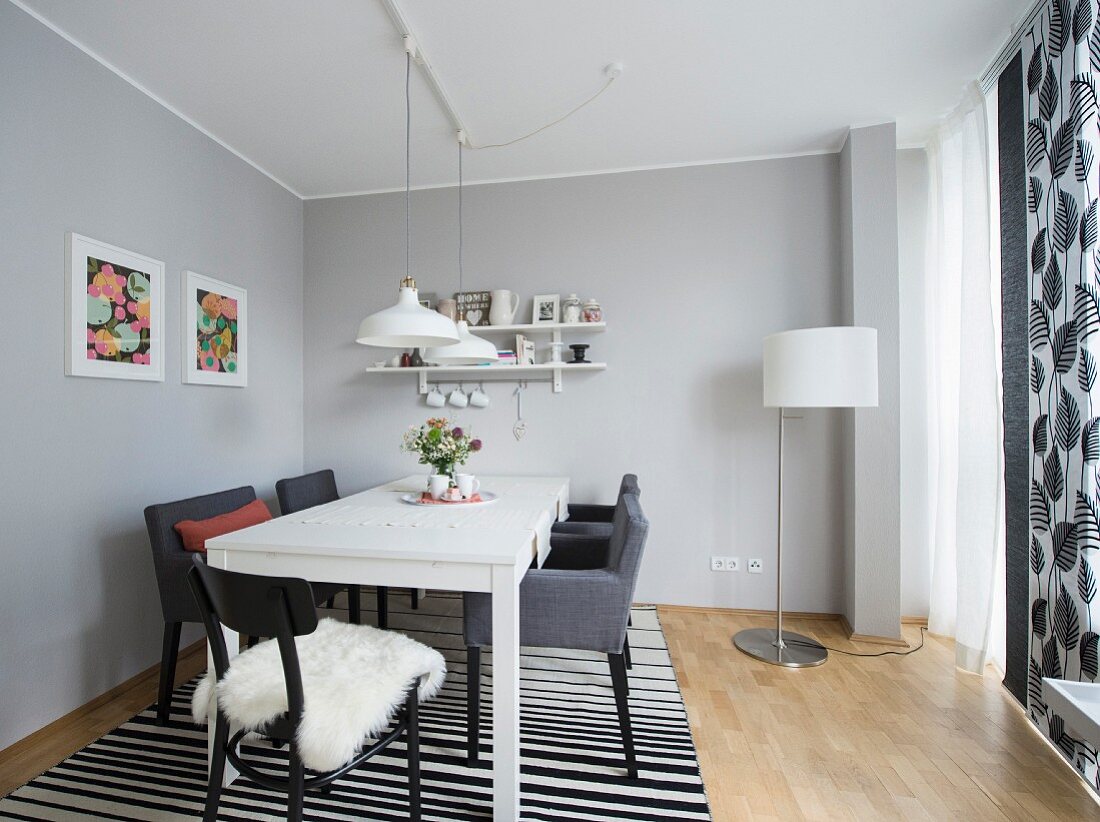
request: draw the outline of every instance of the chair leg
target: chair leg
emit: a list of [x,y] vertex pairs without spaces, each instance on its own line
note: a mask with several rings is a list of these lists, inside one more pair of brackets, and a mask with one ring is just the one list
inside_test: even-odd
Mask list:
[[628,670],[632,668],[631,652],[628,637],[624,635],[623,648],[623,654],[625,662],[625,666]]
[[621,732],[625,753],[627,774],[629,778],[635,779],[639,776],[629,713],[627,678],[625,661],[623,654],[609,654],[608,656]]
[[212,757],[210,765],[206,802],[203,818],[204,822],[216,822],[222,789],[229,725],[219,711],[216,720]]
[[406,734],[408,767],[410,818],[411,822],[420,822],[421,817],[420,764],[419,730],[418,717],[418,688],[415,683],[406,697],[406,705],[407,727]]
[[324,608],[331,610],[335,608],[335,598],[334,596],[326,600],[324,604]]
[[467,646],[467,766],[476,768],[479,758],[480,702],[480,672],[481,650],[479,646]]
[[304,767],[298,754],[296,742],[291,742],[289,753],[288,807],[287,816],[288,822],[301,822],[303,813],[304,797]]
[[156,723],[162,726],[167,725],[169,720],[176,667],[182,624],[181,622],[167,622],[164,626],[157,709]]
[[246,648],[252,648],[259,642],[259,637],[255,635],[248,635],[246,642]]
[[414,588],[409,589],[410,599],[410,605],[413,610],[417,610],[419,607],[419,596],[418,589]]
[[388,628],[388,586],[377,586],[376,590],[377,598],[377,627],[384,629]]
[[361,624],[361,596],[360,587],[356,585],[348,586],[347,593],[349,612],[349,621],[353,624]]

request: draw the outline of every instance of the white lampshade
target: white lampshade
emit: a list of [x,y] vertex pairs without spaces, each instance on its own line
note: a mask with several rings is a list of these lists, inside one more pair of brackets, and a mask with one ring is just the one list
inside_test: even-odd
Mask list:
[[442,347],[456,344],[459,340],[458,331],[454,322],[444,315],[420,305],[416,287],[401,286],[396,305],[367,316],[360,324],[355,342],[365,345],[396,348],[413,348]]
[[493,343],[471,333],[468,324],[464,319],[456,323],[459,340],[457,344],[423,350],[422,355],[425,362],[447,365],[476,365],[494,363],[498,361],[498,355],[496,347]]
[[866,407],[878,405],[877,331],[873,328],[857,327],[824,327],[783,332],[765,337],[763,345],[763,400],[766,407]]

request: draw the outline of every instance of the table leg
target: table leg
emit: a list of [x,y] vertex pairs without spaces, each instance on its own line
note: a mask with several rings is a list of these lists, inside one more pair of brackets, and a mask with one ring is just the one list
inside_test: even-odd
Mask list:
[[493,654],[493,822],[515,822],[519,817],[520,753],[519,718],[519,588],[514,566],[494,566],[492,584]]

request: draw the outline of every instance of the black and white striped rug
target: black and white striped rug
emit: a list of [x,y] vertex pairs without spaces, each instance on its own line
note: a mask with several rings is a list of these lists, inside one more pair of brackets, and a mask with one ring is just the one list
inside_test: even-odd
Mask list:
[[[607,659],[594,653],[524,648],[521,686],[522,820],[634,820],[644,822],[710,819],[693,741],[661,628],[654,607],[634,608],[630,636],[634,664],[629,676],[631,710],[641,773],[638,780],[626,779]],[[206,732],[190,724],[189,706],[193,683],[176,689],[171,727],[156,727],[153,711],[148,709],[0,801],[0,819],[192,820],[201,817],[206,783]],[[450,670],[442,694],[421,710],[423,819],[428,820],[482,820],[491,817],[491,754],[484,755],[481,769],[465,767],[465,654],[461,639],[461,596],[432,592],[413,612],[403,591],[390,591],[390,626],[443,651]],[[399,741],[338,782],[329,794],[307,794],[305,817],[314,820],[407,820],[404,749]],[[220,819],[285,820],[285,797],[241,778],[223,794]],[[491,738],[491,653],[483,653],[483,741]],[[285,753],[257,740],[245,752],[278,768],[285,764]]]

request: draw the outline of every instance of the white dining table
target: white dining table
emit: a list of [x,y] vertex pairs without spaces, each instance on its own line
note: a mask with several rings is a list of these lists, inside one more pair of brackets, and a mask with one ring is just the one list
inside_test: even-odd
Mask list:
[[[207,541],[207,562],[211,566],[245,573],[303,578],[311,581],[490,593],[492,598],[493,649],[493,817],[496,822],[519,819],[519,584],[534,558],[540,566],[548,551],[552,522],[568,517],[569,478],[562,477],[480,477],[482,491],[498,495],[493,503],[475,506],[435,505],[414,506],[402,501],[402,495],[424,491],[427,477],[415,475]],[[231,658],[238,652],[239,636],[222,626]],[[225,783],[230,784],[237,775],[227,762]],[[215,727],[212,715],[208,727]]]

